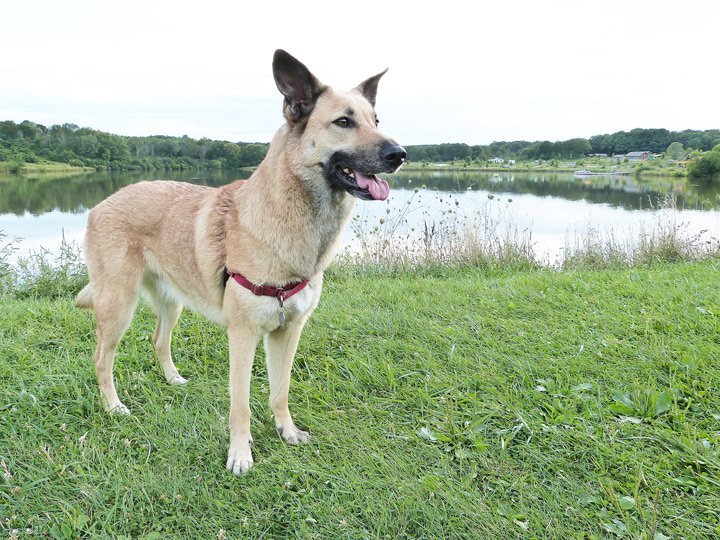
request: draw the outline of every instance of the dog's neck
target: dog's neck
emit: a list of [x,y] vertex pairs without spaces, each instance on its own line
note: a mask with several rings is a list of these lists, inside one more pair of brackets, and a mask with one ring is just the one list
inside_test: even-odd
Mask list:
[[[228,267],[241,272],[253,281],[281,284],[311,278],[326,268],[331,261],[354,208],[355,198],[328,185],[320,165],[312,169],[298,170],[291,157],[290,149],[296,150],[298,142],[287,127],[283,126],[274,137],[266,157],[253,174],[238,190],[235,199],[235,207],[228,217],[226,242]],[[249,249],[258,252],[263,261],[273,261],[272,267],[264,269],[264,276],[259,269],[243,268],[243,253]]]

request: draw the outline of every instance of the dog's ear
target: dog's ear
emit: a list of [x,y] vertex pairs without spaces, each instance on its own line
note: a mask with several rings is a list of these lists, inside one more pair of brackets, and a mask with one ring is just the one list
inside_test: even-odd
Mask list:
[[378,84],[380,78],[388,71],[387,67],[385,70],[378,74],[366,80],[356,87],[355,90],[359,92],[370,102],[373,107],[375,107]]
[[290,123],[295,123],[307,117],[312,111],[318,98],[327,88],[299,61],[283,50],[277,49],[274,55],[273,62],[273,73],[277,87],[284,97],[284,116]]

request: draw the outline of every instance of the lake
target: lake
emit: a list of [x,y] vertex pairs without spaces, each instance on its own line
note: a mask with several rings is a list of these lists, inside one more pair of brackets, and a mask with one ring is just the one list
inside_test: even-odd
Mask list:
[[[344,236],[344,245],[353,250],[357,244],[357,234],[392,229],[403,235],[420,235],[426,225],[492,226],[500,234],[507,231],[530,242],[537,253],[551,262],[561,256],[565,247],[592,230],[599,237],[607,236],[619,240],[630,239],[653,228],[661,220],[670,221],[690,234],[711,238],[720,238],[720,189],[689,185],[684,179],[656,177],[638,179],[630,176],[578,178],[568,173],[482,172],[425,170],[403,172],[387,177],[391,187],[390,198],[384,202],[358,202],[352,224]],[[0,232],[10,238],[19,238],[15,258],[43,248],[56,252],[64,238],[68,242],[82,242],[89,209],[123,186],[145,179],[173,179],[217,187],[250,174],[243,171],[173,171],[169,172],[131,172],[35,177],[0,176]],[[674,208],[660,208],[669,195],[676,201]]]

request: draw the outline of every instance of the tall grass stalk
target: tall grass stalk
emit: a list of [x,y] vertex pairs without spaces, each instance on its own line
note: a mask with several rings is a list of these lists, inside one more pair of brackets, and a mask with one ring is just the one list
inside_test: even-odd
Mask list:
[[604,268],[622,266],[636,266],[667,262],[698,261],[720,257],[720,240],[709,231],[705,230],[698,232],[692,230],[689,222],[678,220],[681,215],[678,211],[676,198],[668,195],[650,207],[655,211],[653,224],[649,227],[644,227],[636,234],[629,233],[618,237],[618,231],[611,230],[603,232],[596,229],[589,229],[580,235],[576,235],[572,243],[568,242],[564,251],[564,256],[560,263],[563,268]]
[[357,246],[351,246],[337,258],[339,262],[365,268],[393,272],[452,266],[487,267],[537,267],[543,264],[533,248],[531,233],[528,229],[522,230],[505,219],[507,209],[496,215],[485,205],[479,210],[466,214],[450,201],[441,202],[441,218],[434,219],[427,216],[422,220],[418,230],[411,228],[409,232],[401,232],[408,229],[408,215],[414,202],[411,198],[398,214],[381,221],[379,225],[370,228],[360,220],[353,221],[352,226],[358,241]]
[[[339,254],[334,267],[378,274],[388,274],[454,267],[491,268],[503,270],[549,268],[592,268],[596,269],[641,266],[667,262],[698,261],[720,257],[720,240],[709,231],[693,232],[689,223],[681,220],[674,197],[669,196],[654,203],[655,218],[651,226],[644,227],[636,233],[588,228],[567,241],[560,260],[550,261],[548,254],[539,253],[530,229],[515,225],[508,207],[491,209],[492,195],[487,204],[471,213],[464,213],[452,199],[443,202],[441,218],[425,216],[417,230],[409,226],[409,212],[419,209],[417,202],[412,197],[401,211],[373,225],[356,218],[350,223],[357,241]],[[81,248],[77,243],[62,241],[58,257],[43,247],[11,263],[18,239],[10,239],[0,231],[0,292],[20,297],[35,295],[54,297],[78,292],[88,279]]]
[[653,224],[638,231],[601,230],[589,228],[568,240],[559,260],[551,261],[549,256],[538,251],[529,228],[522,228],[514,224],[507,208],[499,213],[490,211],[488,205],[467,215],[449,204],[443,209],[443,219],[424,219],[420,231],[400,232],[407,229],[407,217],[412,201],[396,216],[390,216],[372,228],[360,220],[352,222],[358,244],[340,255],[338,260],[342,264],[383,272],[412,271],[422,269],[453,266],[508,269],[549,267],[572,268],[608,268],[622,266],[638,266],[664,262],[699,261],[720,256],[720,240],[709,231],[694,232],[688,222],[681,221],[675,198],[669,195],[651,206],[655,217]]
[[16,264],[11,263],[11,257],[16,250],[18,239],[5,240],[6,236],[0,234],[0,293],[6,294],[17,297],[33,296],[58,297],[76,293],[87,283],[87,272],[81,247],[75,241],[67,242],[63,236],[59,250],[56,254],[43,247],[30,252],[27,256],[18,257]]

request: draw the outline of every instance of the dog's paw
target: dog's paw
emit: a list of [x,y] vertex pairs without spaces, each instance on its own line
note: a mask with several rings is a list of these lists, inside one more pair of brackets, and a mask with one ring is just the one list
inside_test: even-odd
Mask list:
[[248,441],[240,444],[236,447],[231,446],[228,452],[228,459],[225,467],[236,475],[241,475],[247,472],[252,467],[254,463],[250,446],[253,444],[253,439],[251,435]]
[[235,475],[239,476],[247,472],[252,467],[254,462],[249,447],[246,451],[229,452],[226,468],[231,471]]
[[122,415],[130,415],[130,409],[121,402],[119,402],[115,405],[106,409],[109,414],[113,415],[117,414]]
[[180,385],[188,383],[188,380],[178,374],[173,376],[168,380],[168,384],[175,385]]
[[310,433],[301,430],[293,426],[293,428],[289,429],[285,429],[281,426],[277,426],[277,430],[283,440],[287,443],[296,445],[305,443],[310,442],[311,438]]

